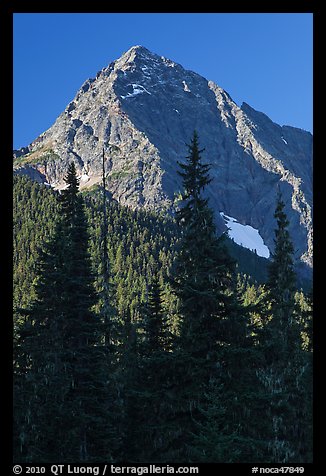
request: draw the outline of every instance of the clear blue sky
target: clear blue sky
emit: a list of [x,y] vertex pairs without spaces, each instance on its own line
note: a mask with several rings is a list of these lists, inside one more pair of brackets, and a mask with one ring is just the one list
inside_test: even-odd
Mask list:
[[312,131],[312,83],[313,15],[309,13],[99,13],[91,13],[15,13],[14,18],[14,149],[27,145],[50,126],[73,98],[82,83],[134,45],[142,45],[153,52],[171,59],[213,81],[226,90],[239,106],[244,101],[257,110],[265,113],[275,122],[281,125],[290,125]]

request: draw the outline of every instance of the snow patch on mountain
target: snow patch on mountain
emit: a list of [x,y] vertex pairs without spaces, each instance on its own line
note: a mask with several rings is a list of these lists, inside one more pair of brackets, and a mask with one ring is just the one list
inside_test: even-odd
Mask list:
[[185,92],[191,92],[189,87],[186,82],[186,81],[183,80],[182,82],[183,84],[183,88]]
[[[87,80],[52,126],[22,150],[14,152],[14,171],[40,182],[46,181],[59,191],[66,186],[64,180],[69,162],[75,162],[81,188],[89,188],[102,181],[102,148],[110,159],[105,163],[106,172],[112,179],[108,180],[108,188],[115,200],[134,209],[143,208],[164,211],[174,209],[174,193],[182,187],[178,163],[184,159],[193,130],[197,130],[201,145],[205,150],[203,159],[211,164],[210,174],[213,180],[207,191],[211,207],[217,214],[217,232],[222,233],[227,225],[218,212],[223,210],[238,217],[241,223],[256,227],[271,253],[274,247],[273,232],[275,227],[274,212],[277,183],[284,198],[291,236],[304,273],[309,274],[312,267],[313,235],[312,223],[312,135],[300,129],[275,124],[264,114],[255,110],[245,103],[240,107],[233,101],[229,94],[216,84],[170,60],[164,59],[141,46],[135,46],[97,73],[96,78]],[[255,242],[249,248],[260,249]],[[237,225],[233,220],[228,226]]]
[[220,212],[221,217],[225,220],[225,224],[227,225],[228,229],[228,236],[232,239],[238,244],[253,251],[256,250],[257,254],[258,255],[265,258],[269,258],[270,254],[268,247],[265,244],[258,230],[249,225],[242,225],[234,218],[225,214],[224,212]]
[[84,182],[87,182],[89,179],[90,178],[88,174],[83,174],[80,176],[80,180]]
[[[152,94],[143,86],[138,84],[131,84],[132,88],[133,88],[133,92],[129,93],[126,94],[128,95],[121,95],[122,100],[123,99],[136,96],[136,95],[141,94],[145,92],[150,95]],[[129,84],[128,86],[130,86]]]

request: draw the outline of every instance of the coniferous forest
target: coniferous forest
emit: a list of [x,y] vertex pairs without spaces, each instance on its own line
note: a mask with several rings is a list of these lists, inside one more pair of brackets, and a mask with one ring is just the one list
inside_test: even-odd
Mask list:
[[14,175],[14,461],[24,463],[114,462],[143,463],[312,463],[312,292],[304,292],[298,285],[294,269],[293,248],[281,192],[275,192],[275,246],[271,259],[267,261],[233,244],[225,234],[217,237],[212,210],[204,192],[210,180],[209,166],[202,162],[198,136],[194,133],[187,158],[180,158],[179,173],[183,182],[183,193],[175,216],[125,208],[107,196],[104,175],[102,185],[86,192],[80,192],[74,164],[70,164],[66,177],[67,187],[59,193],[24,176]]

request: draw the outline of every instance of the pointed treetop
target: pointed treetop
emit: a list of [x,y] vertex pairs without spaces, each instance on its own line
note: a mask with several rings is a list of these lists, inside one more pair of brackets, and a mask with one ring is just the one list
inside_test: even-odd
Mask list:
[[77,174],[76,167],[74,162],[71,162],[68,167],[67,174],[64,179],[65,183],[67,184],[69,189],[73,189],[77,191],[78,191],[79,185],[79,181],[77,178]]
[[293,293],[296,285],[296,275],[294,269],[294,265],[293,256],[294,250],[289,231],[288,230],[289,222],[286,214],[284,210],[285,204],[280,190],[278,189],[276,205],[274,216],[277,223],[277,227],[275,230],[275,236],[274,240],[275,246],[271,262],[269,266],[269,272],[268,285],[273,291],[276,301],[280,301],[283,299],[283,295],[290,291]]
[[201,154],[205,149],[199,149],[198,131],[194,130],[190,145],[188,145],[189,152],[186,163],[177,162],[183,171],[178,171],[178,173],[183,179],[183,183],[185,191],[184,198],[188,198],[193,197],[194,199],[198,199],[204,187],[212,181],[209,175],[210,164],[202,164]]

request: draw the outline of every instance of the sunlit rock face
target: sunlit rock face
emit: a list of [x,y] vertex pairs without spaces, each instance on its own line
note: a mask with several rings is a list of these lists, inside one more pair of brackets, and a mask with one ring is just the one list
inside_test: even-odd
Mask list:
[[265,244],[272,253],[275,225],[274,214],[277,189],[282,191],[290,224],[289,228],[296,252],[296,258],[303,266],[312,267],[312,134],[303,130],[273,123],[265,114],[256,111],[244,103],[240,108],[224,90],[216,84],[170,60],[155,54],[141,46],[135,46],[97,73],[95,78],[87,80],[53,125],[30,145],[14,153],[14,168],[16,172],[30,175],[33,179],[47,183],[58,189],[64,187],[64,178],[69,162],[74,161],[78,170],[81,188],[87,188],[101,181],[102,163],[102,151],[105,151],[108,188],[113,198],[130,207],[172,211],[182,187],[177,162],[185,160],[193,131],[197,130],[201,146],[205,148],[202,154],[203,160],[211,164],[212,181],[206,189],[214,212],[219,233],[227,228],[220,211],[237,220],[238,224],[249,225],[258,231]]

